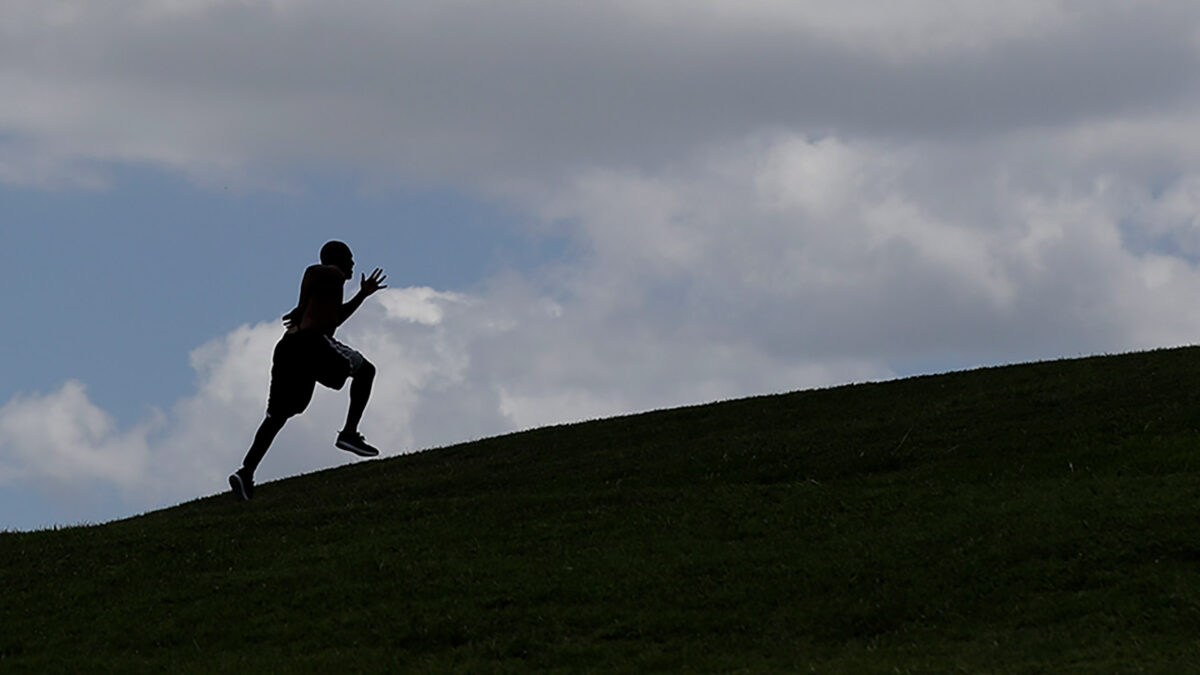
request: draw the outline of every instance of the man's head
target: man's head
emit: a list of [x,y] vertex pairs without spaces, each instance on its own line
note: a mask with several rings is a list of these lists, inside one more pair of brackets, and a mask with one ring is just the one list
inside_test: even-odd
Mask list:
[[333,240],[324,244],[320,251],[320,260],[322,264],[335,266],[342,270],[348,280],[352,278],[354,262],[351,250],[344,242]]

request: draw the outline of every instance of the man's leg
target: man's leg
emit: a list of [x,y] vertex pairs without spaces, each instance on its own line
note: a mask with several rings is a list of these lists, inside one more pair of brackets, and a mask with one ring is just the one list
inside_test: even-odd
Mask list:
[[262,422],[244,459],[241,471],[247,476],[252,478],[255,472],[273,441],[286,422],[286,418],[281,416],[277,417],[268,414]]
[[252,498],[254,489],[254,474],[274,439],[285,423],[287,418],[283,416],[272,416],[268,414],[261,423],[241,468],[229,477],[229,483],[236,496],[243,500],[248,500]]
[[377,449],[365,442],[357,428],[369,399],[376,370],[372,364],[364,359],[354,372],[350,390],[350,402],[345,427],[338,435],[335,446],[363,457],[374,457],[380,453]]
[[337,448],[351,452],[362,457],[376,457],[380,451],[366,443],[357,429],[370,397],[376,368],[357,351],[339,342],[331,336],[325,336],[325,349],[318,353],[316,368],[318,381],[330,388],[340,391],[348,378],[352,380],[350,388],[350,401],[344,428],[338,434],[335,444]]
[[368,361],[364,360],[353,376],[349,394],[350,400],[346,421],[342,433],[352,434],[356,433],[370,396],[376,371],[375,367]]

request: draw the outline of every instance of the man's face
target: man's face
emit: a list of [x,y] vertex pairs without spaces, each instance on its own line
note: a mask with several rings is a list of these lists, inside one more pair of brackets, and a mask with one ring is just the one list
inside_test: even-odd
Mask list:
[[342,271],[347,279],[352,279],[354,266],[354,261],[352,256],[349,256],[342,261],[334,264]]

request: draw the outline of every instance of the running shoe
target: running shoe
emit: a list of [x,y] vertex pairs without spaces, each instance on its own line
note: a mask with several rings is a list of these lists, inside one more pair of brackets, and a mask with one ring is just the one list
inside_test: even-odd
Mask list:
[[229,476],[229,482],[235,497],[243,501],[247,501],[252,498],[254,489],[254,483],[252,477],[240,470]]
[[361,457],[373,457],[379,455],[379,450],[372,446],[366,443],[361,433],[341,431],[338,436],[335,445],[337,448],[351,452]]

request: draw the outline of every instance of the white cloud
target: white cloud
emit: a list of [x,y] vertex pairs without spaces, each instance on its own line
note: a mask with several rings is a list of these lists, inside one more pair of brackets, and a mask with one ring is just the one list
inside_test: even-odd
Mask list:
[[[755,342],[762,353],[793,359],[873,357],[893,366],[939,354],[960,365],[1189,342],[1200,324],[1178,311],[1200,287],[1194,260],[1179,255],[1194,245],[1194,228],[1184,219],[1171,230],[1139,228],[1139,220],[1171,223],[1158,212],[1186,210],[1189,179],[1185,175],[1158,196],[1141,184],[1139,176],[1114,175],[1096,161],[1056,160],[1057,179],[1024,184],[1009,178],[1023,163],[1035,161],[1061,140],[1053,133],[990,156],[983,148],[971,154],[968,170],[954,145],[927,142],[898,144],[782,135],[715,152],[658,173],[585,172],[558,189],[526,197],[542,206],[546,220],[573,224],[596,258],[567,282],[586,308],[608,307],[602,325],[626,325],[628,320],[667,324]],[[1158,248],[1139,251],[1130,238],[1145,231],[1153,234]]]
[[0,408],[0,483],[25,482],[47,484],[105,483],[127,490],[138,484],[148,465],[149,451],[145,437],[162,422],[156,419],[128,431],[119,430],[111,416],[91,403],[81,382],[69,381],[57,391],[45,395],[17,396]]
[[383,305],[387,318],[427,325],[438,325],[445,315],[440,304],[444,302],[455,303],[463,302],[467,299],[462,294],[441,292],[426,287],[396,290],[379,296],[379,300]]

